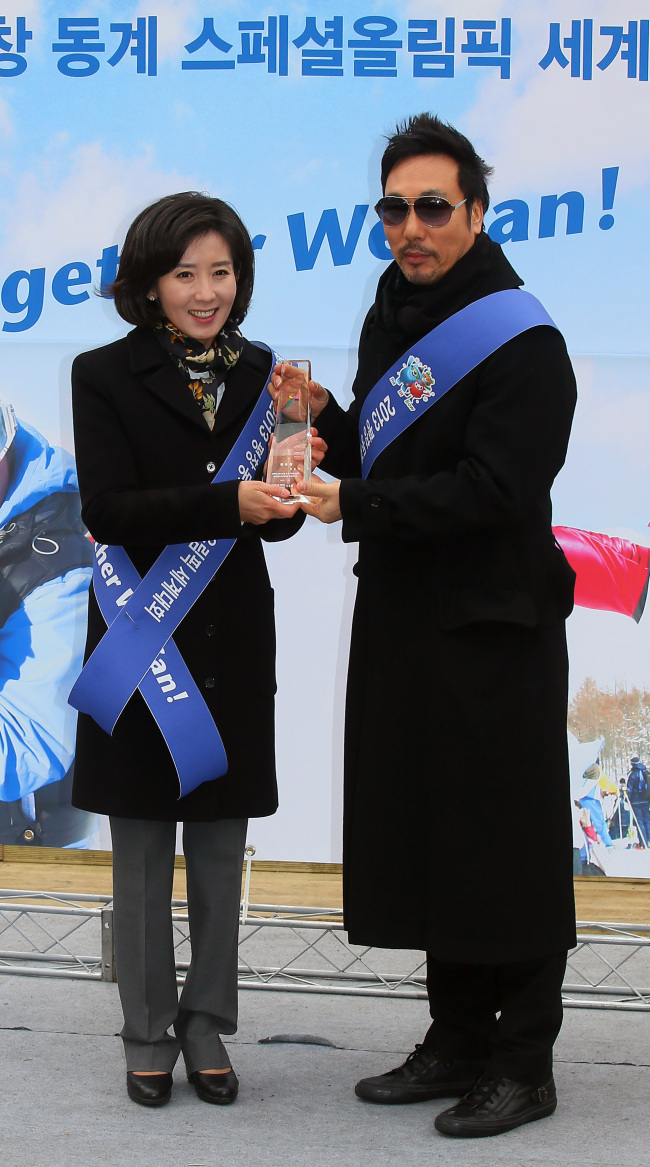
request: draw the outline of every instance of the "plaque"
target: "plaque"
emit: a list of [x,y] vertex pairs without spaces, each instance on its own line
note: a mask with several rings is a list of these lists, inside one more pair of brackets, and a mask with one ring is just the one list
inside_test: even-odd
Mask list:
[[[311,412],[309,400],[287,384],[282,384],[275,402],[276,416],[273,433],[271,437],[264,481],[274,486],[285,487],[291,492],[291,498],[278,499],[282,504],[293,505],[297,502],[310,502],[309,497],[295,492],[296,476],[308,482],[311,476]],[[311,378],[311,365],[309,360],[289,360],[282,362],[306,371],[308,382]]]

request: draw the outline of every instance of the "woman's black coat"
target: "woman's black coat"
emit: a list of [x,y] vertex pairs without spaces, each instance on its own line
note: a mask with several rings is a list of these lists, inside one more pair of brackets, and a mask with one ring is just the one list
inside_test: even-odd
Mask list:
[[315,422],[330,448],[323,468],[344,478],[340,491],[344,541],[359,541],[358,588],[352,636],[346,716],[344,831],[344,907],[350,938],[356,943],[427,950],[439,959],[476,964],[523,960],[565,950],[575,940],[566,724],[567,666],[564,621],[572,606],[573,574],[551,533],[550,487],[564,461],[575,400],[575,381],[561,334],[540,326],[510,341],[471,372],[379,455],[366,481],[360,479],[358,409],[377,379],[403,354],[418,353],[418,340],[443,319],[480,297],[521,283],[497,246],[483,235],[436,287],[408,285],[393,264],[383,277],[361,335],[354,403],[346,414],[333,399]]
[[[270,355],[247,342],[237,365],[230,371],[212,432],[185,381],[150,329],[137,329],[113,344],[79,355],[72,372],[75,445],[83,518],[92,536],[100,543],[123,545],[142,577],[167,544],[234,536],[238,540],[217,574],[177,629],[174,639],[219,728],[228,758],[228,772],[178,800],[178,779],[163,737],[138,691],[129,702],[109,737],[88,715],[79,715],[73,801],[79,807],[114,816],[171,821],[201,821],[273,814],[277,806],[274,748],[275,644],[273,598],[260,538],[275,540],[288,537],[299,527],[301,518],[254,527],[240,524],[237,481],[211,485],[211,480],[232,447],[264,385],[270,366]],[[106,628],[91,587],[86,657],[95,649]]]

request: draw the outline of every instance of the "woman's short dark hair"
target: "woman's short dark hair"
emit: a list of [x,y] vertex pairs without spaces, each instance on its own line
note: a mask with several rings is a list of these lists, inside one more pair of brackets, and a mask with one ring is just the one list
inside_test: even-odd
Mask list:
[[157,301],[151,302],[147,297],[157,280],[175,268],[192,241],[211,232],[216,232],[225,240],[231,251],[237,288],[229,319],[230,325],[239,325],[246,315],[252,295],[254,279],[254,254],[250,237],[242,221],[232,207],[220,199],[191,191],[163,197],[143,210],[135,219],[128,229],[121,255],[117,277],[104,294],[114,297],[116,310],[123,319],[132,324],[153,327],[161,321],[161,311]]
[[485,213],[489,206],[489,196],[487,182],[493,170],[478,154],[468,139],[450,124],[429,113],[420,113],[398,124],[394,133],[388,137],[388,144],[382,158],[381,171],[382,189],[384,193],[389,174],[396,165],[407,158],[425,155],[447,155],[458,163],[458,183],[467,202],[468,221],[474,201],[479,200]]

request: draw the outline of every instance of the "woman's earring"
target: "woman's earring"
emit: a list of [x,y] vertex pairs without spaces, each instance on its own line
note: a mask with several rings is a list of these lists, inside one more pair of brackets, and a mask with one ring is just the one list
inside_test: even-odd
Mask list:
[[155,302],[156,298],[155,295],[149,295],[148,297],[149,301],[154,302]]

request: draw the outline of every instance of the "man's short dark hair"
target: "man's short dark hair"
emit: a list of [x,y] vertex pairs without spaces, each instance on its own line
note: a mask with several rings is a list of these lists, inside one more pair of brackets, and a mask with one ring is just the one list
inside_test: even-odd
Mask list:
[[254,254],[249,234],[236,212],[224,201],[196,192],[186,192],[163,197],[143,210],[134,220],[127,232],[120,260],[117,277],[105,294],[114,297],[116,310],[123,319],[132,324],[153,327],[161,321],[161,312],[158,302],[149,301],[147,297],[158,279],[175,268],[192,241],[211,232],[217,232],[230,247],[237,284],[236,294],[229,317],[229,324],[238,325],[245,318],[252,296],[254,277]]
[[489,206],[489,197],[487,182],[493,170],[477,153],[468,139],[450,124],[429,113],[421,113],[399,123],[394,133],[388,137],[388,144],[382,158],[381,171],[382,190],[385,194],[387,179],[392,169],[407,158],[425,155],[447,155],[457,162],[459,187],[467,201],[467,215],[470,220],[473,203],[478,199],[486,212]]

